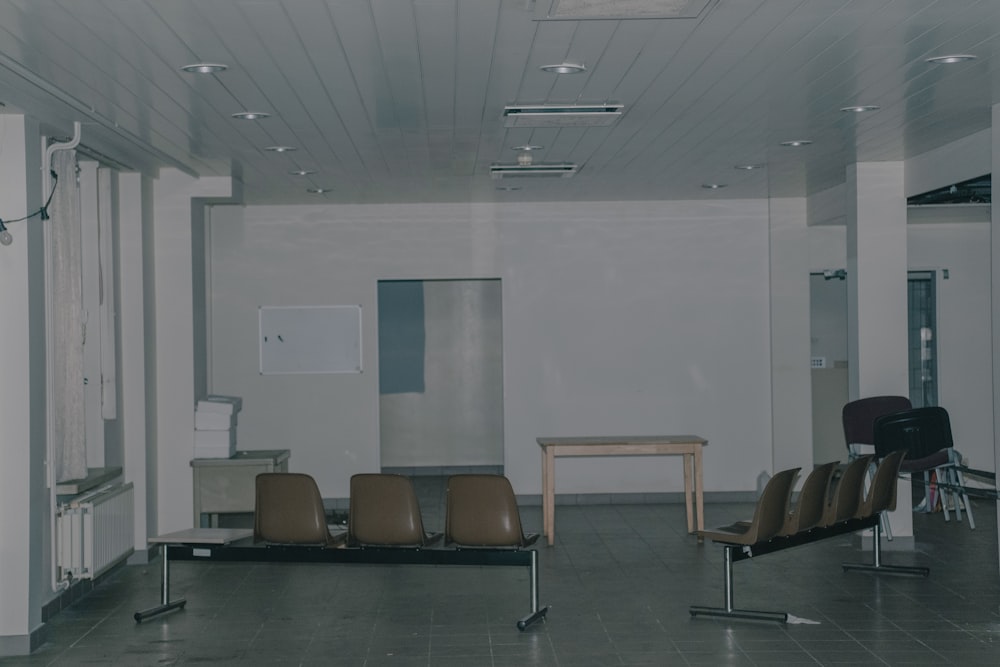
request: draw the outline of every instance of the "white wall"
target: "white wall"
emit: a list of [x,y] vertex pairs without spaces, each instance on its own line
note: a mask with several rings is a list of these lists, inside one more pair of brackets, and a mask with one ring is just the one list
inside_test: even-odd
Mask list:
[[[501,277],[503,285],[506,471],[518,493],[540,493],[540,454],[534,438],[541,436],[649,433],[695,433],[707,438],[705,477],[707,490],[749,490],[771,463],[767,201],[729,201],[516,205],[404,205],[217,208],[211,222],[211,382],[214,392],[244,395],[239,432],[240,449],[290,448],[290,469],[314,473],[325,497],[346,497],[351,473],[378,470],[376,280]],[[261,376],[258,371],[257,308],[262,305],[328,305],[362,304],[364,374],[354,375]],[[683,488],[680,465],[663,459],[561,461],[557,483],[559,492],[677,491]]]
[[[994,470],[992,376],[989,362],[991,358],[990,271],[990,225],[971,224],[910,225],[908,232],[909,266],[911,270],[937,269],[937,308],[938,402],[949,411],[956,449],[969,459],[970,466],[977,469]],[[948,269],[949,279],[944,279],[940,269]]]
[[162,169],[153,186],[153,220],[150,234],[154,252],[150,275],[143,276],[149,290],[144,298],[153,311],[151,320],[143,323],[145,334],[153,336],[155,370],[150,374],[147,362],[147,382],[154,384],[155,411],[147,411],[147,418],[155,431],[155,464],[158,484],[149,486],[149,491],[156,494],[156,523],[148,528],[160,534],[191,527],[193,523],[193,479],[190,462],[194,455],[195,355],[195,323],[200,321],[201,313],[194,310],[194,282],[201,274],[192,267],[195,261],[204,263],[204,257],[194,257],[195,249],[202,247],[192,236],[200,227],[192,213],[193,199],[203,197],[227,197],[231,192],[231,179],[223,177],[194,179],[174,169]]
[[[0,471],[0,557],[0,655],[26,653],[32,646],[32,636],[41,622],[41,606],[53,595],[49,589],[48,502],[45,480],[45,345],[44,328],[44,263],[42,227],[37,218],[26,221],[5,223],[14,240],[10,246],[0,246],[0,403],[0,451],[4,459]],[[37,124],[21,115],[0,115],[0,135],[4,138],[0,157],[0,194],[9,218],[17,218],[36,210],[41,205],[39,136]],[[26,508],[38,508],[32,514]]]

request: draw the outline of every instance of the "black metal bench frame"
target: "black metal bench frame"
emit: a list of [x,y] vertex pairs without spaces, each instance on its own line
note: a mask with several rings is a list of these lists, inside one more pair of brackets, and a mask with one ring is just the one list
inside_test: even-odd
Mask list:
[[161,586],[161,605],[134,613],[136,623],[185,606],[186,598],[170,599],[170,563],[175,561],[252,562],[393,564],[422,565],[517,566],[530,568],[530,613],[517,621],[517,628],[522,631],[536,621],[545,617],[549,608],[539,606],[537,551],[533,550],[471,548],[390,548],[386,547],[328,548],[294,545],[263,545],[164,543],[162,551]]
[[785,612],[736,609],[733,600],[733,564],[736,562],[837,536],[873,528],[873,563],[842,563],[843,571],[858,570],[907,576],[928,576],[930,568],[890,565],[883,564],[881,557],[880,513],[858,519],[851,519],[825,527],[818,527],[787,536],[778,536],[766,541],[750,545],[743,545],[718,542],[723,548],[724,566],[724,607],[689,606],[691,617],[708,616],[752,620],[787,622],[789,615]]

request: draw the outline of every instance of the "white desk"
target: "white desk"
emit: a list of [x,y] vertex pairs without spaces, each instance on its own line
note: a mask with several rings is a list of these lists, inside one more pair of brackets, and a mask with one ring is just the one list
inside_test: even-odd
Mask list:
[[[659,436],[625,436],[536,438],[542,450],[542,482],[543,532],[550,546],[554,544],[554,514],[555,498],[554,479],[555,457],[658,455],[682,455],[684,460],[684,483],[688,533],[704,529],[703,506],[702,449],[708,441],[695,435],[663,435]],[[692,506],[692,494],[696,507],[696,529]]]
[[193,471],[193,493],[194,527],[204,526],[202,515],[209,514],[208,525],[218,527],[218,515],[224,513],[254,513],[256,476],[260,473],[288,471],[289,450],[249,450],[239,451],[231,458],[206,458],[190,460]]

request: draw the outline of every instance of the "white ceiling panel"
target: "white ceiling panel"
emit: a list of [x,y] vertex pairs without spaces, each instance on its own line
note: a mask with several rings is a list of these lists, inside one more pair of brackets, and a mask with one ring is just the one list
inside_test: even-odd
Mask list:
[[[194,175],[242,174],[247,203],[316,202],[308,187],[332,187],[322,201],[355,202],[600,199],[675,199],[806,195],[842,183],[847,165],[855,160],[901,160],[990,127],[991,106],[1000,102],[1000,75],[994,55],[1000,48],[1000,4],[994,0],[700,0],[685,9],[672,0],[577,0],[560,6],[540,0],[0,0],[0,98],[5,112],[32,114],[52,136],[67,136],[80,120],[86,149],[140,170],[172,165]],[[501,112],[509,104],[574,104],[621,102],[625,114],[611,127],[505,128]],[[498,191],[489,173],[492,162],[512,162],[523,144],[539,144],[535,162],[575,162],[581,170],[571,179],[518,179],[519,191]],[[187,74],[178,68],[194,62],[221,62],[229,69],[214,75]],[[978,60],[955,65],[931,65],[928,56],[971,52]],[[538,68],[565,61],[587,66],[581,74],[550,74]],[[272,117],[255,122],[232,119],[241,110],[267,111]],[[858,114],[839,111],[851,104],[876,104],[880,110]],[[812,139],[805,149],[782,148],[780,140]],[[297,148],[284,154],[263,150],[275,144]],[[753,172],[733,169],[748,162],[764,165]],[[297,168],[317,171],[305,177],[291,174]],[[707,190],[704,183],[724,183],[727,188]],[[649,18],[680,13],[693,18]]]

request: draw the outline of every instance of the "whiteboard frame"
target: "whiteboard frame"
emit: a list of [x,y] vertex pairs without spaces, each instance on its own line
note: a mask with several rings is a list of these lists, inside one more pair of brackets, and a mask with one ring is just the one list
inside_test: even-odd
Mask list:
[[[258,317],[259,371],[261,375],[323,374],[359,374],[363,372],[361,305],[335,305],[331,306],[258,306]],[[295,313],[302,315],[303,311],[313,314],[321,310],[329,311],[329,321],[323,323],[328,329],[319,332],[313,331],[305,338],[301,338],[303,323],[298,323],[300,329],[296,331]],[[274,340],[267,340],[271,336],[281,339],[282,343],[295,343],[303,341],[308,347],[293,348],[291,353],[285,350],[281,358],[275,357],[273,353],[277,348]],[[285,332],[291,338],[286,342],[272,327],[276,325],[275,316],[287,320]],[[323,340],[340,341],[332,345],[334,351],[316,347],[316,338]]]

